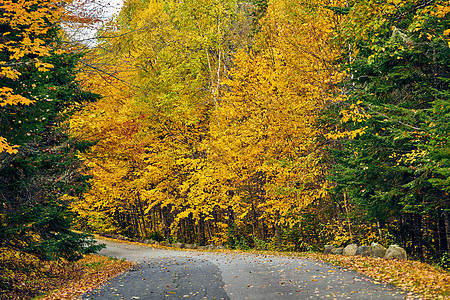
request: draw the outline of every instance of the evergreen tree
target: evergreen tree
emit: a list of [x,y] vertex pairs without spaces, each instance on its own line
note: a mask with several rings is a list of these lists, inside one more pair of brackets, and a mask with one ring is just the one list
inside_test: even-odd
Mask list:
[[[430,254],[450,250],[439,238],[439,229],[431,233],[423,234],[423,228],[432,221],[440,229],[449,209],[448,182],[448,138],[446,132],[448,128],[448,101],[450,49],[445,35],[450,19],[443,1],[353,1],[348,14],[348,23],[341,28],[341,35],[348,51],[347,62],[347,72],[351,77],[347,87],[348,99],[341,111],[343,126],[351,138],[341,140],[341,147],[331,150],[333,158],[338,163],[334,166],[332,179],[337,183],[336,192],[347,193],[351,201],[365,212],[368,220],[380,222],[382,226],[388,227],[408,249],[419,258],[424,258],[425,252]],[[430,239],[428,249],[425,249],[426,239]]]
[[[3,50],[0,54],[3,69],[8,68],[14,72],[15,76],[2,75],[1,82],[2,88],[30,100],[31,104],[3,105],[0,111],[0,135],[6,138],[10,144],[18,146],[17,153],[0,153],[0,247],[6,247],[34,254],[44,259],[53,259],[62,257],[72,261],[80,258],[81,254],[94,252],[101,248],[90,236],[72,232],[70,228],[73,217],[69,212],[67,198],[72,195],[79,195],[86,187],[86,177],[79,174],[80,164],[77,159],[77,151],[83,150],[84,146],[71,139],[61,125],[74,107],[86,101],[95,100],[97,96],[80,90],[75,80],[77,61],[81,56],[61,51],[62,43],[58,39],[58,19],[56,13],[59,8],[54,1],[41,0],[21,5],[10,1],[3,3],[2,9],[10,14],[5,18],[1,18],[0,34],[4,37],[1,41]],[[24,20],[30,21],[17,24],[14,19],[19,12]],[[35,44],[28,50],[22,45]],[[5,95],[1,95],[4,101],[8,100]],[[34,30],[37,26],[41,30]],[[40,15],[39,12],[48,12]]]

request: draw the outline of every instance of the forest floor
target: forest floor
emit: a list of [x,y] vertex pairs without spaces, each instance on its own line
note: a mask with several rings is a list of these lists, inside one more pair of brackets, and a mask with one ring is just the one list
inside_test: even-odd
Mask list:
[[348,256],[314,253],[307,253],[299,255],[309,258],[326,262],[356,271],[374,279],[381,283],[389,283],[399,287],[406,291],[411,295],[415,294],[420,295],[421,299],[450,299],[450,272],[434,266],[416,261],[410,260],[405,261],[399,260],[389,260],[382,258],[378,258],[355,256]]
[[34,256],[2,248],[0,251],[0,299],[75,299],[87,291],[96,287],[130,268],[133,264],[127,261],[110,258],[98,255],[87,255],[82,259],[74,263],[63,261],[44,261],[40,260]]
[[[30,257],[16,254],[0,256],[0,299],[76,299],[84,293],[100,285],[131,267],[132,263],[121,260],[108,258],[97,255],[89,255],[74,264],[55,262],[44,263]],[[404,261],[355,256],[327,255],[319,253],[274,252],[250,250],[246,251],[234,250],[211,250],[222,252],[243,252],[260,253],[273,255],[302,257],[331,263],[341,267],[357,271],[370,277],[381,283],[389,283],[399,287],[408,292],[412,299],[419,295],[419,299],[450,299],[450,272],[424,263],[410,260]]]

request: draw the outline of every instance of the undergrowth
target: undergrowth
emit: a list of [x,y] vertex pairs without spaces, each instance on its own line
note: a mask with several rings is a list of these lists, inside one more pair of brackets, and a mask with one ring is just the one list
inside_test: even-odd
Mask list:
[[47,299],[71,299],[80,295],[92,286],[93,287],[124,271],[130,267],[131,263],[120,260],[108,258],[96,255],[88,255],[77,262],[70,262],[61,260],[55,261],[43,261],[32,255],[4,248],[0,248],[0,299],[10,300],[23,299],[32,299],[37,297]]

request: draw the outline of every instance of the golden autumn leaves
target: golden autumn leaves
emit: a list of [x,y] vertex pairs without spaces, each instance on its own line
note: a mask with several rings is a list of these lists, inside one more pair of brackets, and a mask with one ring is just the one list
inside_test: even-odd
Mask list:
[[85,84],[106,97],[72,119],[73,130],[78,136],[98,142],[84,157],[94,178],[91,191],[73,206],[77,213],[95,229],[121,226],[122,220],[129,220],[128,227],[135,235],[145,236],[149,231],[170,232],[180,238],[187,235],[191,222],[209,242],[224,243],[228,226],[233,222],[239,225],[251,221],[254,225],[254,234],[263,239],[265,230],[284,224],[292,226],[301,208],[325,196],[327,184],[322,164],[323,150],[317,138],[327,130],[316,126],[320,111],[334,99],[333,85],[343,76],[330,64],[340,54],[329,42],[335,17],[323,7],[316,6],[310,11],[289,1],[271,2],[257,30],[251,27],[252,11],[235,1],[220,2],[203,0],[186,3],[127,2],[118,21],[122,29],[105,33],[116,38],[106,40],[94,61],[116,61],[109,71],[125,82],[107,76],[113,86],[94,85],[98,78],[84,78]]
[[[0,51],[8,54],[4,57],[5,61],[0,61],[0,78],[6,78],[17,81],[21,73],[20,73],[17,68],[27,65],[36,67],[40,71],[45,72],[53,67],[52,65],[41,61],[40,58],[48,56],[53,49],[45,40],[46,35],[58,21],[63,11],[59,1],[47,0],[23,0],[17,1],[5,0],[0,3],[0,9],[2,13],[0,17],[0,22],[7,30],[0,33]],[[14,94],[13,89],[0,85],[0,107],[11,105],[30,105],[33,101],[21,95]],[[17,146],[12,146],[8,144],[5,138],[0,136],[0,153],[5,151],[12,154],[17,152]],[[36,57],[33,59],[24,59],[30,56]]]

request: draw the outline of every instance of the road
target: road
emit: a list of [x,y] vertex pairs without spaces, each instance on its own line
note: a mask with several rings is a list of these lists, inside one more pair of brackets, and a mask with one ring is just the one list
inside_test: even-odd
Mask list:
[[107,241],[100,241],[108,246],[100,254],[113,257],[126,259],[137,263],[133,269],[115,278],[102,287],[83,295],[82,299],[118,300],[123,299],[179,299],[183,298],[206,299],[328,299],[402,299],[406,296],[401,290],[389,285],[379,283],[363,275],[328,264],[300,258],[257,254],[171,250]]

